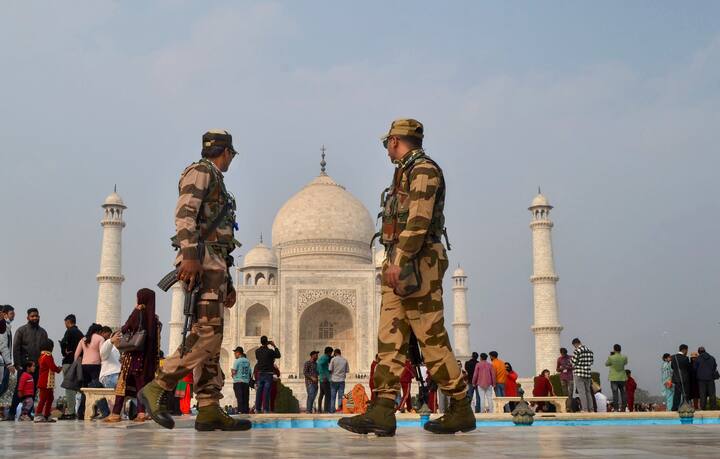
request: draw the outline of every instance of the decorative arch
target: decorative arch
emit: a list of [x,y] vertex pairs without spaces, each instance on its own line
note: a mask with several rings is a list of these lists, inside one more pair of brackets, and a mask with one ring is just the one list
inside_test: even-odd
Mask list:
[[255,285],[265,285],[266,283],[266,279],[264,274],[262,273],[257,273],[257,275],[255,277]]
[[260,336],[269,334],[270,330],[270,313],[268,308],[264,305],[260,303],[255,303],[247,309],[245,317],[245,336]]
[[253,281],[252,280],[252,275],[251,273],[247,273],[245,276],[244,285],[249,286],[251,286]]
[[351,309],[336,301],[329,298],[324,298],[307,307],[300,316],[299,325],[299,343],[298,368],[302,368],[304,363],[308,359],[310,351],[317,350],[321,351],[327,346],[341,349],[343,356],[348,360],[351,371],[357,370],[355,357],[357,353],[356,332]]
[[268,285],[275,285],[276,283],[276,279],[274,274],[272,273],[270,273],[268,277]]

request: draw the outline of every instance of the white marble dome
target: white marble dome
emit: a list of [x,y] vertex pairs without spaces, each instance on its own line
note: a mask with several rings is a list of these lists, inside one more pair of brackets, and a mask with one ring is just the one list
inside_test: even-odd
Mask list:
[[293,242],[312,241],[352,241],[366,244],[369,251],[371,238],[375,232],[373,222],[367,208],[355,197],[326,175],[320,175],[287,201],[277,214],[272,227],[272,238],[273,246],[283,246]]
[[452,277],[466,277],[465,272],[459,265],[454,271]]
[[103,206],[113,206],[126,207],[123,200],[117,192],[112,192],[105,200]]
[[253,248],[245,255],[243,263],[243,268],[254,267],[277,267],[277,258],[273,250],[261,242]]

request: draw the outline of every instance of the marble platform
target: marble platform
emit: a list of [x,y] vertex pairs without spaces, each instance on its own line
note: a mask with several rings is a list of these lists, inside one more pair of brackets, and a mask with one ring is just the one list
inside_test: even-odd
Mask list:
[[400,428],[394,438],[355,435],[337,428],[323,429],[260,429],[237,433],[200,433],[192,429],[192,418],[180,419],[176,430],[165,430],[151,423],[140,424],[124,423],[108,426],[93,422],[88,423],[67,421],[50,424],[0,422],[1,458],[47,457],[92,459],[121,457],[130,458],[240,457],[323,458],[346,457],[403,458],[488,457],[598,458],[628,457],[661,458],[699,457],[719,457],[720,424],[678,425],[658,426],[492,427],[480,428],[472,433],[449,436],[432,435],[419,428]]

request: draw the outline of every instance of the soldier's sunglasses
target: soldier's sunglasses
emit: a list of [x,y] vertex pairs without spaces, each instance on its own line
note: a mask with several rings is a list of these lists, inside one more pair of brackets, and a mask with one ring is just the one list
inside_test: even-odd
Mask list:
[[384,139],[382,143],[384,148],[387,149],[389,141],[392,137],[388,137]]

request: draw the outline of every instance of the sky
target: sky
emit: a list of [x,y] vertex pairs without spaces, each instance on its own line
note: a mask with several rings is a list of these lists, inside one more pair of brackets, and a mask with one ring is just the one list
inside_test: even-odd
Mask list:
[[[438,2],[325,1],[305,2],[181,1],[113,2],[89,0],[70,2],[14,2],[5,4],[0,19],[0,244],[0,304],[14,304],[21,325],[26,307],[37,306],[51,338],[61,338],[63,316],[74,312],[85,329],[95,317],[103,199],[116,187],[128,206],[123,241],[123,316],[130,312],[136,289],[153,285],[172,265],[170,242],[179,173],[199,155],[201,134],[212,127],[229,129],[240,152],[225,180],[238,199],[240,256],[255,245],[262,232],[268,242],[274,216],[285,201],[319,173],[319,146],[327,145],[328,173],[375,213],[380,191],[389,184],[393,170],[378,139],[395,117],[415,117],[426,125],[426,151],[443,166],[448,186],[447,223],[453,249],[449,254],[452,267],[461,264],[468,275],[472,350],[496,350],[524,377],[533,373],[530,213],[526,210],[540,185],[553,206],[553,233],[563,345],[577,335],[596,352],[596,366],[605,382],[604,358],[614,343],[622,344],[640,387],[659,394],[660,354],[675,351],[681,342],[720,354],[720,316],[717,291],[720,269],[720,206],[717,201],[720,133],[720,4],[706,0],[686,5],[668,1]],[[168,322],[170,294],[158,295],[162,321]],[[451,323],[451,295],[448,289],[446,316]]]

